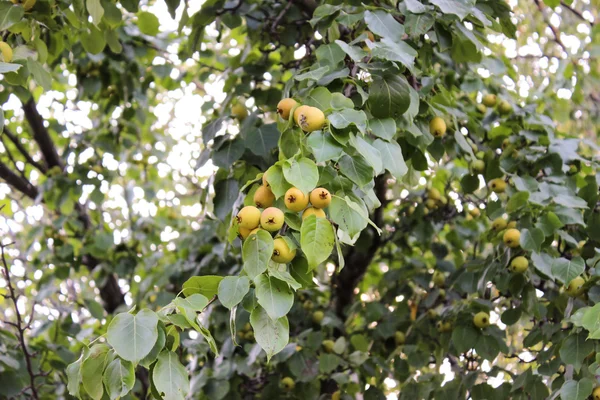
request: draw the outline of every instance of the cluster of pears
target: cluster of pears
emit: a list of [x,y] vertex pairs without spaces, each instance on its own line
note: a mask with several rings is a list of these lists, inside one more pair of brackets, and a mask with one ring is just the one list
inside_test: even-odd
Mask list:
[[305,132],[311,132],[322,129],[322,128],[325,123],[325,115],[319,108],[303,105],[298,106],[298,104],[293,98],[285,98],[278,103],[277,108],[278,114],[285,120],[289,120],[291,114],[294,107],[293,116],[294,120],[299,127]]
[[520,239],[521,233],[516,227],[516,221],[508,221],[502,217],[497,217],[492,223],[492,227],[493,231],[499,232],[499,235],[502,235],[502,239],[505,245],[511,248],[518,248],[520,245]]
[[442,195],[439,190],[435,188],[432,188],[428,190],[425,202],[425,212],[427,213],[432,210],[438,208],[441,204],[442,206],[448,204],[448,200],[447,197]]
[[482,99],[482,103],[478,105],[478,109],[481,113],[485,113],[488,107],[492,107],[492,108],[497,106],[497,111],[502,115],[509,115],[512,111],[512,107],[510,103],[505,100],[501,100],[499,103],[496,94],[486,94]]
[[[238,233],[241,238],[245,239],[255,234],[261,229],[271,233],[279,231],[283,225],[285,220],[284,211],[274,206],[275,198],[264,173],[262,180],[262,184],[256,191],[253,198],[255,206],[244,206],[237,215]],[[302,220],[313,214],[318,218],[326,218],[324,210],[331,202],[331,194],[326,188],[316,188],[307,195],[297,188],[293,187],[285,191],[284,202],[287,209],[293,212],[303,211]],[[296,249],[291,249],[283,237],[277,236],[274,240],[274,249],[271,259],[276,262],[285,264],[291,262],[296,255]]]
[[254,340],[254,333],[250,324],[251,323],[247,323],[243,326],[242,330],[238,331],[237,334],[241,339],[250,340],[250,341]]

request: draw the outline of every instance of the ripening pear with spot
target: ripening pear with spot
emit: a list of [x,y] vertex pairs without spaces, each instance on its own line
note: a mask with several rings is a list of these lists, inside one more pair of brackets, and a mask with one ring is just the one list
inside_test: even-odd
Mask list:
[[309,201],[309,197],[300,190],[294,187],[292,187],[285,192],[284,198],[284,202],[287,208],[292,211],[297,212],[301,211],[307,207]]
[[271,258],[274,262],[285,264],[291,262],[294,258],[296,254],[296,249],[291,250],[288,245],[287,241],[284,238],[278,237],[274,239],[274,248],[273,253]]
[[315,107],[305,106],[299,106],[294,113],[294,117],[296,122],[301,129],[305,132],[311,132],[322,129],[322,128],[325,123],[325,116],[323,112],[319,109]]
[[275,200],[275,197],[270,188],[265,186],[260,186],[256,191],[253,198],[256,207],[261,208],[267,208],[272,206]]
[[262,228],[270,232],[274,232],[279,230],[283,226],[284,220],[284,215],[282,211],[277,208],[273,207],[267,207],[262,213],[260,217],[260,224]]
[[486,327],[490,325],[489,317],[488,313],[482,311],[476,314],[473,319],[474,324],[476,327],[481,329]]
[[502,217],[497,217],[492,223],[492,229],[497,230],[495,231],[500,231],[506,228],[507,226],[507,220]]
[[232,107],[231,112],[232,116],[233,116],[239,120],[242,121],[248,116],[248,111],[246,107],[243,103],[240,103],[236,104]]
[[526,272],[529,264],[527,258],[523,256],[519,256],[514,258],[511,262],[510,267],[511,271],[518,274]]
[[284,377],[281,381],[281,387],[287,392],[289,392],[293,390],[295,386],[295,381],[290,377]]
[[507,229],[503,236],[503,240],[506,246],[510,247],[511,248],[515,248],[520,246],[520,233],[521,232],[516,229],[512,228],[513,229]]
[[568,285],[565,291],[569,296],[574,297],[578,296],[583,293],[583,285],[585,284],[585,280],[583,277],[579,276],[575,278],[568,284]]
[[311,215],[316,215],[317,218],[326,218],[326,216],[325,212],[321,209],[313,207],[309,207],[303,212],[302,216],[302,220],[306,219],[307,218]]
[[290,114],[292,109],[298,104],[294,99],[290,98],[285,98],[278,103],[277,108],[277,112],[281,117],[281,118],[285,120],[289,120]]
[[249,229],[254,229],[258,227],[260,222],[261,214],[260,210],[253,206],[246,206],[240,210],[236,217],[237,222],[239,227]]
[[331,194],[327,189],[323,188],[317,188],[310,192],[310,202],[313,207],[321,209],[328,207],[331,202]]

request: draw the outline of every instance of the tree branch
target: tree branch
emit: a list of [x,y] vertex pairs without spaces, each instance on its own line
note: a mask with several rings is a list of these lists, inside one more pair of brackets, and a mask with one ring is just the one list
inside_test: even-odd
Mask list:
[[566,8],[568,10],[572,13],[578,18],[583,21],[589,23],[592,27],[594,26],[594,22],[588,20],[584,17],[582,13],[576,10],[570,6],[568,5],[563,1],[560,2],[560,3],[562,7]]
[[[371,238],[369,246],[365,249],[361,250],[357,247],[352,247],[345,256],[345,268],[338,274],[333,276],[333,302],[335,311],[338,316],[343,319],[346,307],[351,304],[354,294],[354,289],[366,271],[382,244],[382,237],[371,226],[369,230],[365,230],[361,235],[370,234]],[[376,225],[380,227],[383,225],[383,212],[388,201],[386,197],[388,174],[383,174],[375,179],[375,193],[381,204],[378,208],[373,211],[371,218]]]
[[33,136],[38,145],[39,146],[45,160],[47,166],[50,168],[57,166],[63,169],[63,163],[59,156],[52,139],[48,131],[44,125],[44,122],[36,107],[33,97],[31,97],[23,106],[25,116],[33,132]]
[[38,197],[39,193],[38,189],[27,180],[20,176],[14,173],[7,165],[0,161],[0,176],[4,181],[15,189],[34,200]]
[[8,138],[15,146],[19,152],[20,152],[27,162],[39,170],[43,173],[47,173],[47,168],[43,165],[34,160],[29,154],[29,153],[21,143],[18,139],[17,136],[10,132],[10,131],[5,125],[3,132]]

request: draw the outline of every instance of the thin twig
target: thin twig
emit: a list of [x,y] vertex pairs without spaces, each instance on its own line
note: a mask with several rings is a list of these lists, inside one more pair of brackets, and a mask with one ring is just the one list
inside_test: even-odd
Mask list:
[[5,255],[5,248],[15,243],[10,243],[5,245],[0,245],[2,263],[4,268],[3,271],[9,292],[9,296],[13,303],[17,322],[16,323],[16,328],[18,332],[18,338],[25,358],[27,370],[30,377],[30,389],[32,393],[32,397],[35,399],[39,399],[35,382],[35,378],[40,375],[33,372],[32,362],[31,360],[32,356],[27,347],[25,341],[25,331],[28,327],[23,327],[23,322],[17,303],[17,296],[16,294],[10,278],[10,274]]

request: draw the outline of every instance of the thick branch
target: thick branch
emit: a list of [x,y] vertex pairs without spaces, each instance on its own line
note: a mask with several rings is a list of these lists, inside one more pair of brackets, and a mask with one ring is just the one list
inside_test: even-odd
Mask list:
[[15,146],[19,152],[20,152],[27,162],[39,170],[44,173],[47,171],[47,168],[43,165],[39,163],[32,158],[27,150],[21,143],[17,137],[17,136],[10,132],[10,130],[6,127],[4,127],[4,133],[8,138]]
[[24,178],[14,173],[7,165],[0,161],[0,176],[4,181],[15,189],[34,200],[38,197],[39,193],[37,188]]
[[[345,256],[345,268],[338,274],[333,276],[333,297],[334,307],[337,315],[343,319],[346,307],[351,304],[354,296],[354,290],[383,243],[382,238],[374,229],[370,227],[369,231],[363,231],[362,235],[371,234],[370,245],[362,250],[353,246]],[[381,204],[379,208],[375,209],[371,218],[376,225],[380,227],[383,225],[383,212],[387,202],[385,194],[387,190],[387,173],[376,178],[374,190]]]
[[60,158],[50,135],[43,122],[45,122],[37,110],[35,102],[32,96],[23,106],[25,116],[33,132],[34,139],[40,148],[48,168],[51,168],[57,166],[62,170],[63,166],[62,160]]

